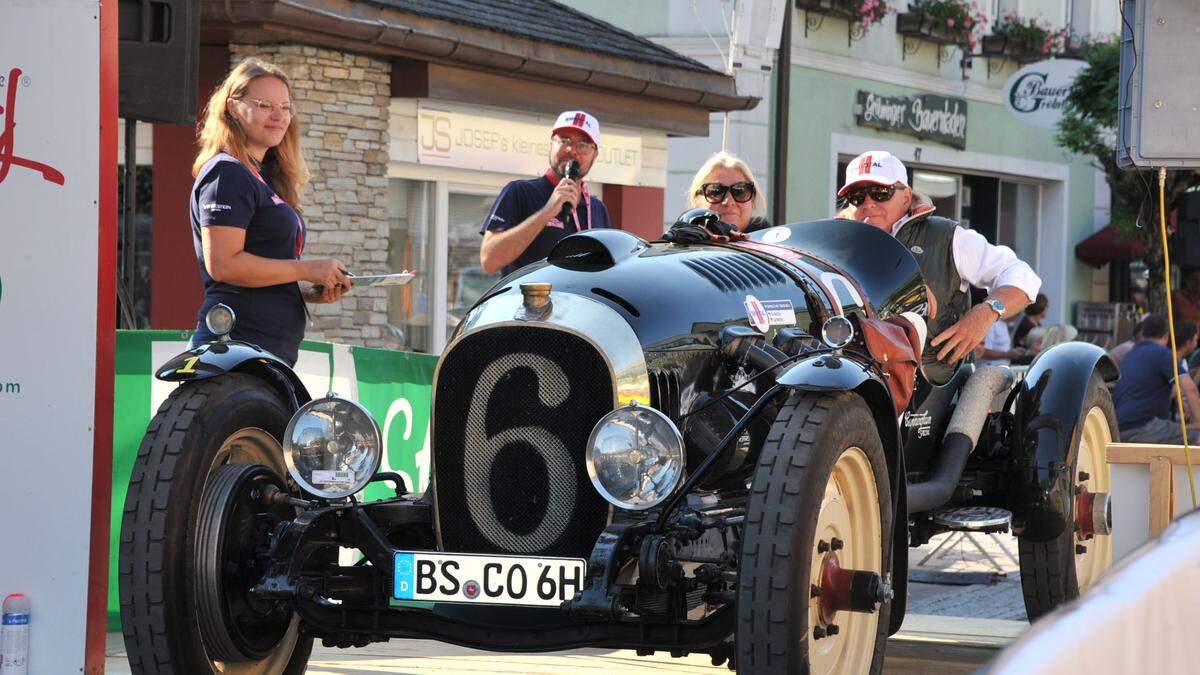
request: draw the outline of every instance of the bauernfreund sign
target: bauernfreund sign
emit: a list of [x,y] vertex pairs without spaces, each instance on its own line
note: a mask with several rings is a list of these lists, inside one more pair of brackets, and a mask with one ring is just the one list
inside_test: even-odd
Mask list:
[[1007,81],[1004,91],[1004,101],[1006,109],[1019,120],[1036,127],[1054,129],[1058,124],[1068,93],[1079,71],[1086,66],[1086,62],[1066,59],[1053,59],[1029,65],[1019,70]]
[[908,134],[946,144],[961,149],[966,148],[967,118],[967,102],[962,99],[928,94],[900,97],[891,97],[860,90],[857,94],[857,100],[854,111],[858,125]]

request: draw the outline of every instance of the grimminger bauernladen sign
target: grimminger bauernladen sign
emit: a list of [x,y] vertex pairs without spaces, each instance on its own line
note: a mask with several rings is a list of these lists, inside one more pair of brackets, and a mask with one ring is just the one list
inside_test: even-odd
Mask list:
[[961,149],[966,148],[967,120],[967,103],[964,99],[928,94],[898,97],[886,96],[859,90],[854,111],[858,125],[907,134],[949,145]]

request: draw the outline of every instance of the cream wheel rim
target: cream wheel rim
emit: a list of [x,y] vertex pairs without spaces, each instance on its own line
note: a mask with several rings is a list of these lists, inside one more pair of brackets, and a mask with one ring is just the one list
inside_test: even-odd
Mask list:
[[[280,477],[286,479],[288,474],[283,458],[283,451],[278,441],[268,432],[260,428],[246,427],[236,431],[225,440],[214,456],[204,481],[221,466],[228,464],[260,464],[269,468]],[[292,621],[275,651],[260,661],[246,662],[225,662],[209,659],[209,667],[212,673],[227,675],[278,675],[283,673],[291,657],[299,637],[298,630],[299,616],[293,615]]]
[[[818,516],[810,564],[810,579],[803,591],[807,596],[811,585],[820,586],[825,553],[818,550],[819,541],[830,542],[836,537],[844,543],[837,553],[841,567],[849,569],[870,570],[882,575],[882,553],[881,514],[879,496],[871,463],[865,453],[858,447],[849,447],[840,455],[831,472]],[[808,654],[810,670],[814,675],[868,673],[872,664],[879,617],[878,613],[837,612],[834,623],[838,626],[838,633],[814,640],[813,628],[820,625],[820,597],[809,597],[807,633],[800,638],[809,641]]]
[[[1085,418],[1078,451],[1075,480],[1077,485],[1089,492],[1111,494],[1111,469],[1106,458],[1107,448],[1112,439],[1108,420],[1103,410],[1098,406],[1090,409]],[[1094,583],[1112,565],[1112,535],[1095,535],[1086,540],[1075,539],[1074,561],[1078,586],[1081,591]],[[1081,474],[1087,474],[1086,480],[1079,480]],[[1081,545],[1085,550],[1079,553]]]

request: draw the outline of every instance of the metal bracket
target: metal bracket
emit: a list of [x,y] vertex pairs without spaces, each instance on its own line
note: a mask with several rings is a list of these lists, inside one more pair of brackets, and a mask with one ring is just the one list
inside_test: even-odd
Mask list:
[[906,60],[907,55],[915,55],[919,50],[921,46],[921,40],[906,35],[903,37],[902,52],[902,60]]
[[994,74],[1002,71],[1008,61],[1007,57],[996,58],[994,57],[988,57],[987,75],[988,79]]
[[816,18],[814,18],[814,14],[806,10],[805,11],[805,20],[804,24],[805,28],[804,36],[807,38],[810,30],[813,31],[819,31],[825,19],[825,15],[820,13],[816,13]]
[[853,42],[862,40],[866,36],[867,32],[866,28],[861,23],[850,21],[848,24],[848,39],[847,46],[851,48]]

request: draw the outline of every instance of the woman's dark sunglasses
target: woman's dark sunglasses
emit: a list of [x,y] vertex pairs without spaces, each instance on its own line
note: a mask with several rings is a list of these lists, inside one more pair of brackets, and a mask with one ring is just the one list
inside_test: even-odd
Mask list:
[[872,186],[872,187],[860,189],[847,194],[846,201],[850,204],[856,207],[863,204],[867,196],[876,202],[881,203],[889,201],[894,195],[896,191],[895,186]]
[[726,194],[730,194],[735,202],[744,203],[751,201],[756,195],[756,188],[753,182],[743,181],[728,185],[714,182],[703,184],[699,192],[711,204],[718,204],[724,201]]

